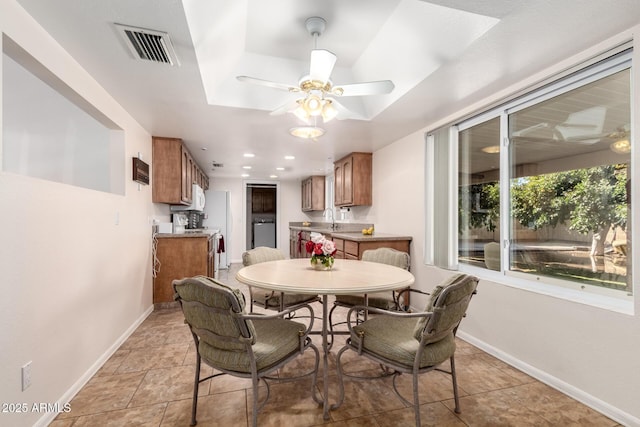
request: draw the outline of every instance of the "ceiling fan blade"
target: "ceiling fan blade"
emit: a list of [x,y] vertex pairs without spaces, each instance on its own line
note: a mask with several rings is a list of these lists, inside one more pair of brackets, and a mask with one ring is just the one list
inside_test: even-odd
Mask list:
[[357,96],[376,95],[387,94],[393,91],[394,87],[395,87],[392,81],[388,80],[379,81],[358,83],[336,86],[332,91],[333,94],[339,96]]
[[242,82],[244,82],[264,86],[282,90],[293,92],[299,91],[298,87],[287,84],[270,81],[251,77],[245,76],[237,76],[236,79]]
[[292,100],[282,105],[271,112],[270,111],[270,115],[275,116],[285,114],[294,111],[298,106],[299,105],[297,100]]
[[309,73],[310,80],[315,80],[323,82],[329,81],[332,72],[337,59],[336,55],[327,50],[321,49],[315,49],[311,51],[310,68],[310,75]]
[[334,98],[326,98],[331,101],[333,106],[337,112],[336,119],[338,120],[353,119],[357,119],[362,120],[365,118],[360,115],[350,110],[346,107],[340,103]]

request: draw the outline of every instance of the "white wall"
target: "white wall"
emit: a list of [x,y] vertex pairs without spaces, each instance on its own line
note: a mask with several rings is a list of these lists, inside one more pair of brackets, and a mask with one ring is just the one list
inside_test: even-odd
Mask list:
[[[481,278],[477,295],[472,301],[468,317],[463,321],[459,335],[499,357],[588,404],[625,425],[640,425],[640,338],[640,302],[640,288],[635,287],[635,315],[627,315],[528,291],[489,281]],[[384,200],[384,203],[374,203],[372,215],[376,218],[376,230],[413,235],[411,270],[416,278],[416,288],[431,290],[449,272],[424,265],[422,260],[424,243],[424,132],[426,128],[374,153],[374,167],[373,190],[374,200]],[[637,26],[631,31],[568,60],[575,63],[638,32]],[[633,129],[640,129],[640,85],[635,83],[633,97],[635,115]],[[522,83],[520,89],[533,82],[562,70],[568,64],[560,64]],[[633,82],[640,82],[640,48],[634,52]],[[637,225],[640,204],[637,196],[640,188],[636,185],[632,199],[632,215]],[[635,149],[632,162],[635,166],[632,181],[638,183],[640,155]],[[640,265],[640,251],[635,251],[631,265]],[[633,241],[640,242],[639,227],[634,225]],[[460,112],[460,116],[482,105],[477,105]],[[505,88],[503,96],[519,88]],[[446,117],[440,123],[449,122],[457,117]],[[484,101],[488,105],[498,97]]]
[[[0,222],[3,226],[0,241],[0,281],[3,296],[0,304],[0,402],[49,403],[65,403],[117,347],[119,343],[152,309],[151,262],[151,228],[147,219],[154,215],[150,187],[138,185],[132,181],[130,168],[125,168],[126,178],[125,196],[117,195],[9,173],[0,173]],[[9,37],[125,132],[125,163],[140,152],[146,160],[151,158],[151,138],[69,55],[58,46],[14,0],[3,0],[0,4],[0,32]],[[23,414],[0,413],[0,425],[29,426],[51,419],[55,414],[32,413]],[[21,392],[20,366],[32,360],[32,386]]]
[[[228,233],[231,240],[230,260],[234,263],[242,263],[242,254],[245,250],[245,219],[243,202],[245,195],[245,181],[240,178],[222,178],[210,177],[210,190],[230,191],[230,205],[232,217],[232,231]],[[306,217],[301,210],[301,184],[299,180],[290,180],[288,181],[278,181],[278,190],[277,209],[278,213],[277,232],[277,246],[288,258],[289,254],[289,221],[301,221]]]

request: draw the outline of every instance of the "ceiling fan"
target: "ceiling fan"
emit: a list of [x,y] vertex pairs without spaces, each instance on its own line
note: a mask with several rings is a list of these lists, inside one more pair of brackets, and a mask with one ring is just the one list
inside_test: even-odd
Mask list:
[[301,94],[299,98],[285,104],[271,112],[271,115],[278,115],[291,112],[308,123],[311,119],[316,120],[319,116],[326,122],[334,118],[341,119],[355,118],[358,116],[349,110],[337,101],[335,97],[362,96],[388,94],[394,89],[394,84],[390,80],[334,85],[330,78],[337,59],[336,54],[324,49],[317,49],[317,39],[323,32],[327,23],[322,17],[310,17],[305,22],[306,29],[314,39],[314,48],[311,52],[309,73],[303,76],[296,85],[275,82],[247,76],[236,76],[239,81],[255,84]]

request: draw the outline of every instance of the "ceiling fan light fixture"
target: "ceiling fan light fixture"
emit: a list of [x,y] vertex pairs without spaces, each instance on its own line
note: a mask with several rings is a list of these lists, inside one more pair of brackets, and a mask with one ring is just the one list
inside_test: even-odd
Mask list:
[[628,138],[625,138],[617,140],[610,145],[610,149],[616,153],[621,154],[626,154],[630,153],[631,149],[631,147],[630,142]]
[[480,150],[484,152],[485,153],[492,154],[496,154],[500,152],[500,146],[498,145],[493,145],[495,146],[490,146],[484,147]]
[[309,94],[304,100],[302,106],[306,113],[310,116],[319,116],[322,114],[323,106],[323,100],[318,96],[313,94]]
[[331,120],[337,116],[338,112],[337,110],[334,106],[332,101],[328,99],[323,102],[325,103],[324,104],[322,110],[322,116],[323,120],[325,123]]
[[314,126],[300,126],[298,127],[294,127],[289,130],[290,134],[297,137],[305,139],[315,139],[321,136],[325,133],[324,129]]
[[305,99],[301,98],[296,101],[298,105],[292,112],[295,116],[302,120],[302,121],[307,122],[309,121],[310,116],[306,109],[304,107],[304,103]]

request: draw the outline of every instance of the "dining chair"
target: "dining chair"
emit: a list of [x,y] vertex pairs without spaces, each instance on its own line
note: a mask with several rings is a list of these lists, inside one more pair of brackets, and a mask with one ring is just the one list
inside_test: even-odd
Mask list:
[[[437,370],[451,375],[452,379],[456,413],[460,413],[460,408],[454,357],[456,347],[455,338],[458,326],[465,315],[471,298],[476,292],[478,278],[467,274],[456,274],[432,290],[425,312],[407,313],[354,305],[347,314],[347,323],[350,335],[345,344],[337,354],[337,367],[339,383],[339,397],[332,409],[338,408],[344,402],[344,376],[359,379],[372,379],[381,377],[361,376],[343,371],[342,357],[346,351],[350,350],[381,365],[387,369],[387,374],[393,376],[393,389],[402,402],[414,408],[416,426],[420,426],[420,415],[418,385],[419,374]],[[396,379],[403,373],[412,374],[413,402],[403,397],[397,388]],[[352,319],[355,312],[366,308],[372,316],[367,320],[357,325]],[[441,366],[448,359],[450,363],[450,370],[445,369]]]
[[[266,309],[279,310],[297,305],[320,301],[320,299],[317,294],[304,294],[284,293],[283,303],[280,302],[281,292],[267,291],[248,286],[250,295],[250,312],[253,312],[253,305],[255,304]],[[281,251],[275,248],[265,247],[257,247],[243,253],[242,258],[244,267],[259,263],[271,261],[283,260],[286,258]]]
[[[381,248],[365,250],[362,255],[361,260],[386,264],[409,270],[410,266],[410,257],[408,253],[391,248],[382,247]],[[367,298],[367,306],[388,310],[401,310],[404,308],[401,299],[401,295],[407,295],[408,288],[405,289],[369,294]],[[347,322],[333,322],[333,314],[336,308],[340,307],[349,308],[359,305],[365,306],[365,299],[363,294],[354,295],[348,294],[346,295],[336,295],[334,303],[329,313],[329,320],[330,330],[333,338],[333,329],[335,325],[343,324]]]
[[[267,402],[270,392],[268,380],[279,380],[269,375],[303,353],[310,348],[316,353],[314,369],[285,381],[312,376],[312,397],[318,404],[323,402],[316,395],[316,386],[319,361],[319,352],[312,342],[309,334],[313,325],[313,310],[310,305],[303,306],[310,311],[310,326],[282,318],[287,312],[270,315],[254,315],[246,313],[244,295],[237,289],[233,289],[214,279],[202,276],[198,276],[173,281],[175,300],[179,302],[195,343],[196,359],[191,426],[197,425],[196,417],[199,383],[224,374],[251,379],[253,392],[252,425],[257,426],[257,415]],[[201,361],[214,368],[214,374],[200,380]],[[261,403],[258,399],[258,384],[261,379],[266,386],[266,396]],[[302,306],[295,308],[301,310]]]

